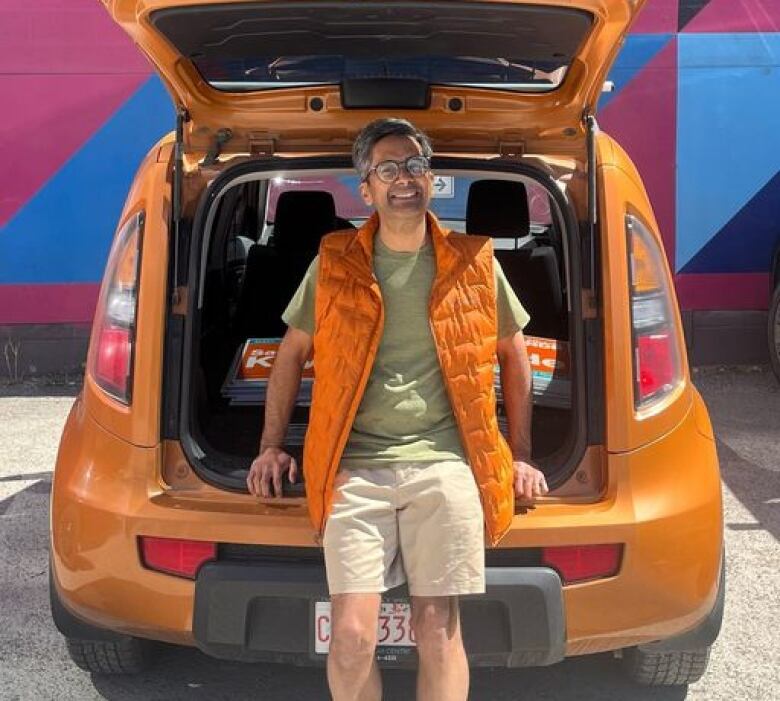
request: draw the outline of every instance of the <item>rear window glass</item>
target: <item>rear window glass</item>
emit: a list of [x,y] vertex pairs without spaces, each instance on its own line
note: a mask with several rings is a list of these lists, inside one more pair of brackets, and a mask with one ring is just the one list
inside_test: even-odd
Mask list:
[[337,84],[352,78],[398,78],[423,80],[431,84],[503,89],[517,91],[544,91],[557,88],[565,76],[568,65],[561,61],[530,61],[521,57],[505,58],[438,56],[355,58],[342,55],[322,56],[268,56],[221,60],[195,59],[194,64],[204,78],[216,89],[234,92],[265,90],[277,88],[330,84]]
[[222,91],[241,92],[312,85],[338,84],[351,78],[403,78],[424,80],[430,84],[457,85],[529,92],[553,90],[558,86],[589,35],[593,22],[592,14],[576,8],[504,2],[382,2],[363,0],[356,2],[277,2],[239,3],[175,7],[152,11],[151,22],[196,69],[209,84]]
[[[288,191],[327,191],[333,196],[337,216],[359,227],[371,214],[373,210],[365,205],[359,193],[359,179],[356,175],[330,176],[324,175],[320,177],[277,177],[270,181],[266,214],[266,223],[273,224],[275,217],[276,206],[280,193]],[[469,189],[478,178],[450,175],[437,175],[434,182],[434,195],[429,207],[445,226],[465,232]],[[545,189],[537,183],[525,182],[524,186],[527,199],[531,230],[527,234],[543,233],[551,224],[550,198]],[[494,239],[494,245],[498,248],[515,248],[515,240]]]

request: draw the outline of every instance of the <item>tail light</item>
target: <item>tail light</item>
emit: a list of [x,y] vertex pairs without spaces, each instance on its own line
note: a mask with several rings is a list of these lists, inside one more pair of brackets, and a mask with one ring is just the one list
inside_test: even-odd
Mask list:
[[110,252],[93,323],[88,371],[96,383],[108,394],[127,405],[131,403],[133,359],[134,354],[141,241],[144,217],[141,212],[129,219],[122,227],[116,237]]
[[629,267],[634,364],[634,398],[636,410],[641,410],[658,402],[675,390],[683,380],[681,349],[681,340],[678,333],[663,251],[646,226],[636,217],[629,214],[626,219],[630,263]]
[[622,553],[622,544],[602,544],[598,545],[548,547],[542,548],[542,562],[558,571],[564,584],[569,584],[617,575],[619,571]]
[[145,536],[141,536],[139,540],[142,561],[145,567],[165,573],[194,579],[200,566],[206,562],[216,557],[216,543],[207,541],[199,541]]

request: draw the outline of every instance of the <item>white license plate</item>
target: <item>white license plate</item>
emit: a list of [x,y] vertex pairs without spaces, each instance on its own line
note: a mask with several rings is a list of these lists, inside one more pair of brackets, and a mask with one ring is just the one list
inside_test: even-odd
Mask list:
[[[411,627],[411,609],[409,604],[405,602],[382,602],[380,608],[378,623],[378,646],[403,647],[415,646],[415,642]],[[331,634],[331,603],[326,601],[317,601],[315,605],[314,633],[315,639],[315,652],[319,654],[327,654],[329,649]]]

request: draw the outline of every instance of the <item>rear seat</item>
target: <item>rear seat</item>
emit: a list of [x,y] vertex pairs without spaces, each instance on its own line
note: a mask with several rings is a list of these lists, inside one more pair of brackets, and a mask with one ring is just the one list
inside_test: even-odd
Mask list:
[[527,190],[525,185],[517,181],[497,180],[481,180],[473,183],[469,190],[466,219],[466,231],[470,234],[488,235],[494,238],[514,239],[516,248],[512,250],[496,249],[495,256],[501,265],[509,282],[523,305],[532,318],[524,332],[529,335],[560,339],[567,338],[566,318],[557,255],[553,246],[539,244],[531,237]]
[[338,228],[341,220],[336,216],[335,204],[331,193],[323,191],[286,191],[279,196],[276,208],[272,247],[256,244],[250,248],[236,315],[236,332],[240,341],[250,337],[280,337],[287,331],[281,315],[298,286],[311,262],[317,253],[322,236]]

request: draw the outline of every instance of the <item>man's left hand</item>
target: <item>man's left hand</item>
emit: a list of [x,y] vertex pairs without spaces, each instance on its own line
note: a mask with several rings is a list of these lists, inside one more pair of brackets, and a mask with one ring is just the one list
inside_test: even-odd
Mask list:
[[514,488],[516,497],[522,497],[529,500],[547,493],[549,490],[543,473],[526,462],[520,461],[513,461],[514,481]]

